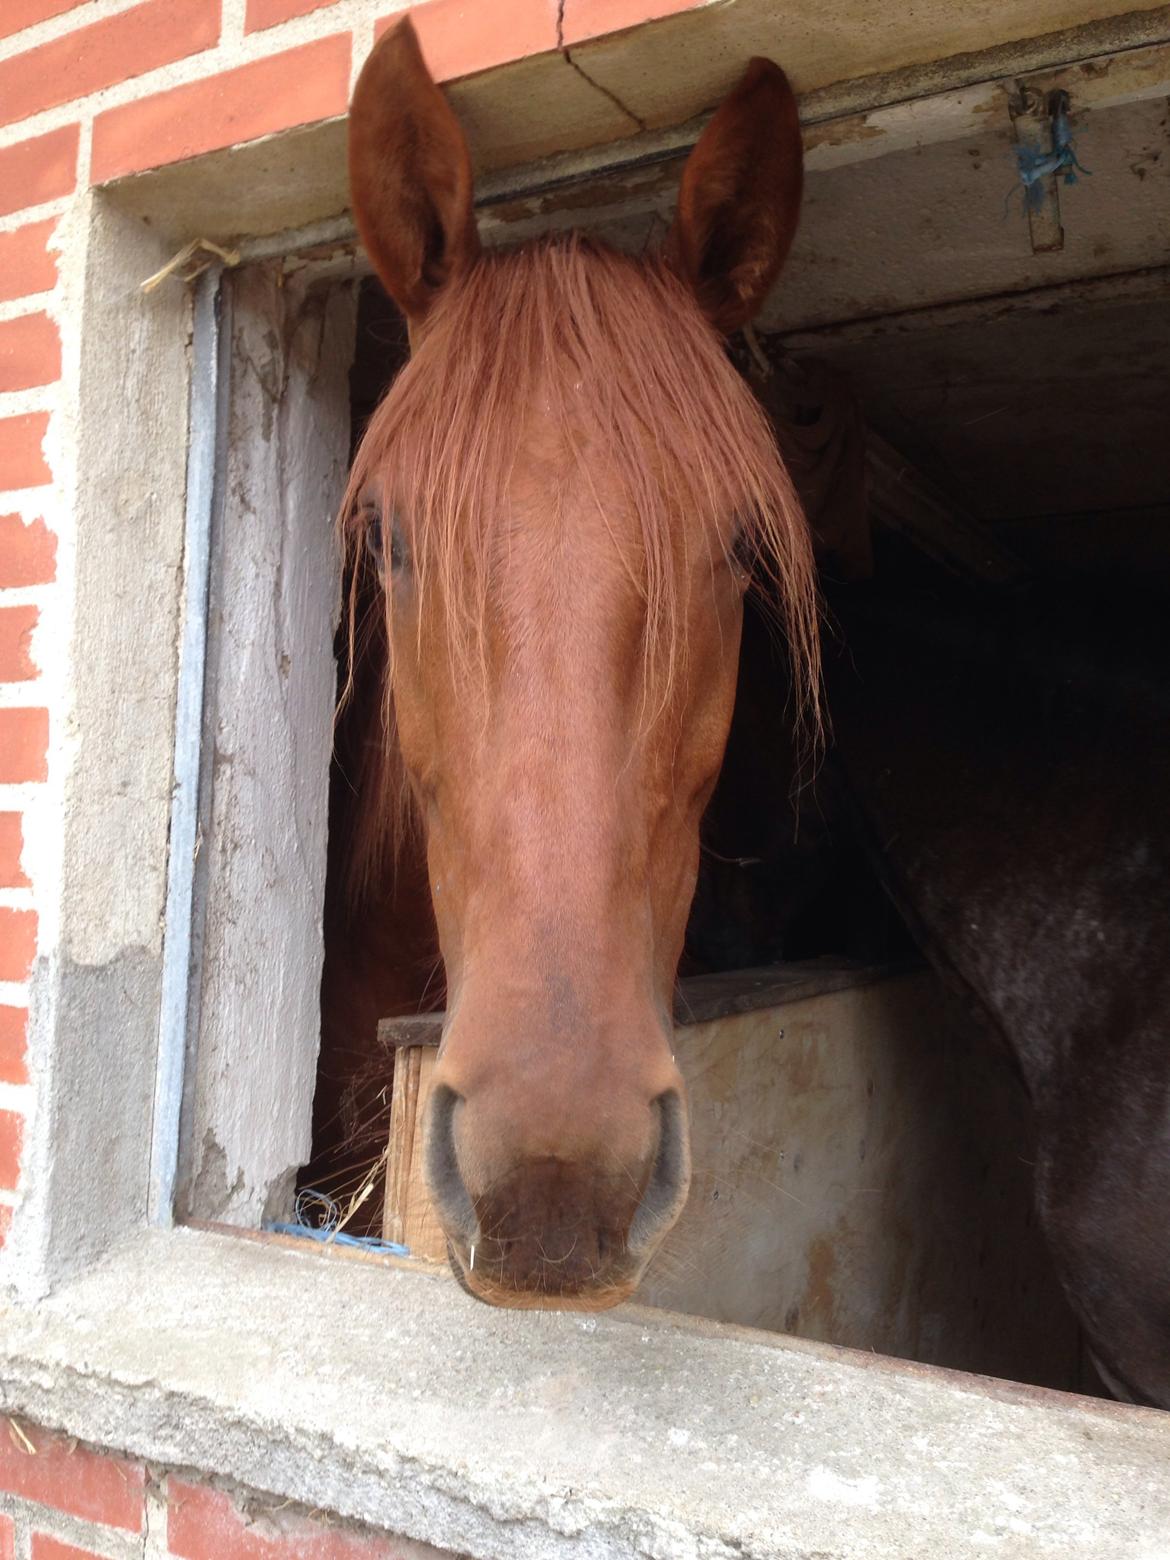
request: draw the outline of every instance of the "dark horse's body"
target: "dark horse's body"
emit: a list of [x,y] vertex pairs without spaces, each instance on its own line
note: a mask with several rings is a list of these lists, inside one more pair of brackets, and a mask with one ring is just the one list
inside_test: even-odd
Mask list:
[[1059,582],[993,604],[937,582],[895,589],[871,583],[834,601],[842,633],[827,673],[836,762],[881,873],[929,958],[1002,1038],[1017,1061],[1038,1116],[1036,1184],[1039,1212],[1062,1276],[1108,1383],[1134,1400],[1170,1407],[1170,800],[1170,692],[1164,604]]

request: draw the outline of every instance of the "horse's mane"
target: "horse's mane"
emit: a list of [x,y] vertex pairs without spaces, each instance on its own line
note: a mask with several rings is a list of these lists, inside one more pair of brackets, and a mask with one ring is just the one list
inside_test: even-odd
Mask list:
[[[646,604],[645,664],[649,716],[665,707],[687,641],[674,532],[678,515],[698,512],[727,527],[728,542],[751,568],[756,587],[771,603],[788,641],[795,719],[818,734],[820,677],[815,574],[807,526],[766,416],[665,256],[632,258],[573,234],[484,255],[437,302],[417,349],[373,414],[357,452],[342,506],[340,527],[352,580],[361,575],[366,516],[359,499],[372,488],[381,492],[384,512],[406,515],[416,590],[439,589],[446,604],[449,650],[460,672],[484,671],[486,607],[509,480],[536,400],[561,433],[565,459],[586,484],[592,483],[591,462],[607,461],[605,492],[623,491],[640,540],[623,562],[635,575]],[[394,738],[392,677],[386,676],[386,726],[380,768],[371,761],[365,781],[368,823],[355,843],[357,882],[372,880],[399,838],[408,813]],[[350,599],[351,665],[360,616],[356,584]]]

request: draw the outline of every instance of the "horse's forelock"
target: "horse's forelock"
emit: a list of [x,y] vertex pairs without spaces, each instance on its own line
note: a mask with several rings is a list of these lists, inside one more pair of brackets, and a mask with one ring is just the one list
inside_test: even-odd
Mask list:
[[[807,525],[765,415],[685,287],[662,257],[633,259],[575,235],[484,256],[436,304],[415,355],[399,374],[371,419],[355,459],[341,511],[341,533],[353,571],[360,571],[364,524],[358,500],[372,485],[384,493],[386,505],[406,514],[417,590],[441,593],[452,660],[464,673],[484,673],[486,606],[497,536],[521,439],[537,400],[559,431],[565,457],[600,494],[621,491],[638,528],[633,567],[645,597],[648,708],[663,709],[687,643],[675,554],[679,514],[696,512],[740,519],[740,538],[756,561],[755,578],[787,635],[795,717],[815,742],[819,736],[820,669],[815,576]],[[377,784],[382,799],[379,855],[407,822],[393,739],[393,679],[386,679],[387,754]],[[358,594],[349,603],[351,661],[356,649]],[[590,463],[606,461],[603,484]]]

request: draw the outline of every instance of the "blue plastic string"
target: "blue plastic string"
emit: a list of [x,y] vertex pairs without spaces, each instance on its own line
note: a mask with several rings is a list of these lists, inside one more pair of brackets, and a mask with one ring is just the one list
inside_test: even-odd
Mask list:
[[1044,152],[1018,144],[1014,148],[1020,179],[1025,191],[1025,200],[1034,210],[1043,203],[1044,195],[1042,180],[1051,175],[1063,175],[1063,182],[1067,185],[1077,184],[1080,173],[1090,177],[1090,172],[1079,163],[1067,110],[1062,109],[1052,116],[1052,151]]
[[410,1255],[409,1248],[403,1244],[371,1236],[353,1236],[340,1230],[341,1212],[339,1204],[327,1194],[314,1189],[304,1189],[297,1194],[294,1206],[294,1223],[271,1222],[264,1225],[266,1231],[312,1240],[320,1243],[351,1247],[403,1257]]

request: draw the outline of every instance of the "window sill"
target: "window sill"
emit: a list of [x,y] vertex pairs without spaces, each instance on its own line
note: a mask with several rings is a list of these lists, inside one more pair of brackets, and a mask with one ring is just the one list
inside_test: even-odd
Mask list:
[[34,1309],[9,1304],[0,1313],[0,1407],[99,1446],[211,1475],[473,1556],[598,1557],[965,1555],[1152,1556],[1170,1531],[1170,1416],[996,1382],[631,1307],[598,1317],[497,1312],[473,1304],[449,1279],[382,1260],[349,1261],[287,1243],[190,1230],[146,1232]]

